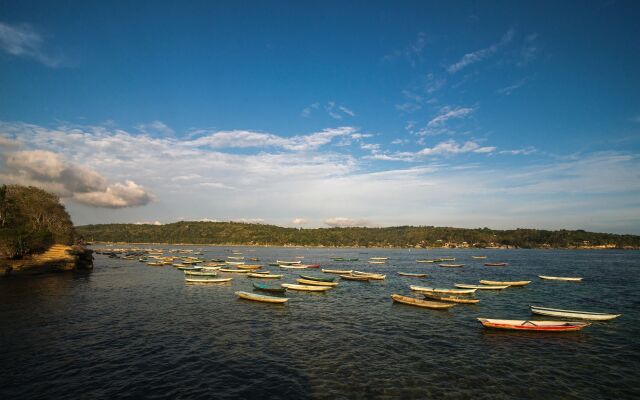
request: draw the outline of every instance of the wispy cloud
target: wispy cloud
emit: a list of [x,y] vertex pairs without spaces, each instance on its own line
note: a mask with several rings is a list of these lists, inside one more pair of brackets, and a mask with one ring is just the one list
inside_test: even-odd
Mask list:
[[511,95],[514,91],[520,88],[525,85],[528,81],[528,78],[523,78],[508,86],[496,90],[496,93],[507,96]]
[[525,37],[523,45],[520,51],[519,58],[517,62],[517,66],[525,66],[537,58],[540,52],[540,46],[538,43],[538,34],[530,34]]
[[313,111],[319,109],[320,105],[320,104],[316,102],[304,108],[301,113],[301,116],[306,118],[310,117]]
[[349,116],[353,117],[355,116],[355,112],[354,112],[348,108],[344,106],[339,106],[338,108],[345,114],[349,115]]
[[427,123],[427,127],[432,128],[441,126],[451,119],[456,119],[465,118],[472,114],[475,110],[474,108],[466,107],[443,107],[438,115],[433,118]]
[[32,59],[50,67],[57,67],[62,66],[63,60],[50,54],[44,47],[44,38],[34,28],[29,25],[10,25],[0,21],[0,49],[13,56]]
[[[323,107],[327,114],[329,116],[334,119],[339,120],[345,117],[353,117],[357,114],[351,109],[343,105],[337,105],[335,101],[328,101]],[[311,117],[314,112],[320,109],[321,106],[320,103],[316,102],[304,108],[301,113],[301,117],[307,118]]]
[[172,136],[175,134],[174,130],[161,121],[157,120],[151,122],[143,124],[138,124],[135,128],[142,132],[151,135]]
[[332,217],[334,218],[329,218],[324,221],[325,224],[331,227],[349,227],[364,226],[368,226],[371,224],[368,220],[362,219],[358,219],[343,217]]
[[419,32],[414,40],[401,50],[397,50],[392,53],[385,56],[385,60],[392,60],[400,58],[407,59],[411,66],[415,67],[422,59],[422,54],[426,46],[428,41],[427,36],[424,32]]
[[488,47],[466,54],[457,62],[449,66],[447,70],[451,75],[471,65],[484,60],[490,57],[499,51],[504,46],[512,41],[515,33],[513,29],[509,29],[498,42],[493,44]]
[[426,147],[420,150],[413,152],[382,152],[379,147],[370,147],[371,153],[367,158],[375,160],[388,161],[393,161],[416,162],[421,161],[427,158],[432,158],[442,156],[449,156],[467,153],[486,154],[493,153],[498,149],[494,146],[483,146],[473,140],[459,143],[454,140],[448,140],[439,143],[432,147]]

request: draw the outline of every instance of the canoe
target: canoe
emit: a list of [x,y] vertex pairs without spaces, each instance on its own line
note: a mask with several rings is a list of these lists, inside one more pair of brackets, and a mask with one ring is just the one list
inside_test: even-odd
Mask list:
[[185,278],[185,281],[189,283],[219,283],[228,282],[232,280],[234,278],[217,278],[213,279],[193,278]]
[[539,278],[546,280],[550,280],[569,281],[582,281],[583,278],[581,277],[563,277],[549,276],[545,276],[539,275]]
[[534,306],[530,306],[532,313],[536,314],[549,316],[571,318],[591,320],[600,320],[598,321],[612,320],[622,315],[620,314],[616,314],[600,313],[580,311],[570,310],[557,309]]
[[282,265],[296,265],[301,264],[301,261],[297,260],[298,261],[287,261],[277,260],[276,263]]
[[339,275],[341,279],[357,281],[369,281],[371,278],[367,276],[357,275],[345,274],[341,274]]
[[330,258],[334,261],[357,261],[360,259],[356,258]]
[[292,290],[301,291],[310,291],[323,292],[332,289],[332,287],[320,286],[305,285],[291,284],[285,284],[287,283],[280,285],[284,288]]
[[510,287],[507,285],[481,285],[461,284],[455,284],[454,286],[458,288],[467,289],[471,289],[490,290],[500,290]]
[[506,266],[509,264],[505,262],[488,262],[483,264],[485,265],[483,266],[488,266],[499,267]]
[[217,272],[213,271],[191,271],[185,270],[184,273],[185,275],[194,276],[217,276]]
[[175,263],[177,264],[172,264],[172,266],[180,268],[178,267],[188,267],[188,265],[179,263]]
[[390,258],[386,257],[370,257],[370,260],[387,260]]
[[247,276],[249,277],[267,279],[278,279],[282,277],[284,275],[272,274],[268,274],[252,273],[248,273]]
[[440,258],[439,261],[454,261],[457,259],[455,258],[452,257],[448,258]]
[[378,280],[383,280],[387,277],[384,274],[370,273],[358,271],[353,271],[352,275],[361,276],[365,276],[369,278],[369,279]]
[[417,263],[433,263],[441,261],[438,259],[436,260],[416,260]]
[[219,269],[220,272],[231,273],[248,273],[251,271],[247,270],[233,269],[228,269],[223,268]]
[[401,276],[412,277],[420,278],[427,277],[427,274],[419,273],[413,273],[397,272],[397,274]]
[[307,268],[319,268],[320,266],[320,264],[305,264],[303,265]]
[[240,265],[244,265],[244,262],[239,262],[241,261],[236,262],[232,261],[226,261],[225,264],[228,265],[233,265],[235,266]]
[[280,297],[268,296],[247,292],[242,291],[238,291],[234,293],[241,298],[249,300],[264,302],[271,303],[286,303],[288,300],[288,298]]
[[305,285],[318,286],[322,286],[333,287],[338,285],[338,283],[336,282],[325,282],[314,280],[309,280],[301,278],[298,278],[296,281],[301,284]]
[[578,331],[591,324],[584,322],[558,321],[540,321],[518,320],[507,320],[497,319],[477,318],[483,326],[489,328],[514,330],[531,331],[561,332],[572,331]]
[[450,268],[457,268],[464,267],[464,264],[447,264],[441,263],[443,264],[437,264],[441,267]]
[[278,266],[283,269],[306,269],[307,267],[303,265],[289,265],[279,264]]
[[307,275],[299,275],[301,279],[302,278],[307,280],[311,280],[325,282],[331,282],[335,281],[335,277],[319,277]]
[[447,296],[430,293],[421,293],[427,298],[447,302],[459,303],[466,304],[475,304],[481,301],[478,299],[463,298],[455,296]]
[[532,282],[530,281],[498,281],[484,280],[480,280],[479,283],[482,284],[487,285],[491,285],[504,286],[502,285],[511,286],[516,286],[514,287],[525,286]]
[[470,256],[474,259],[485,259],[488,257],[486,256]]
[[445,303],[422,300],[411,297],[404,296],[396,294],[391,295],[391,297],[394,301],[404,304],[426,308],[437,309],[447,309],[456,305],[454,304],[449,304]]
[[272,287],[267,285],[263,283],[253,283],[253,287],[258,290],[277,293],[284,293],[287,289],[283,287]]
[[203,268],[204,267],[194,266],[186,266],[182,267],[176,267],[180,270],[184,270],[182,271],[189,270],[202,270]]
[[242,265],[237,265],[237,268],[251,270],[259,269],[262,268],[262,265],[249,265],[246,264]]
[[324,273],[339,274],[350,274],[354,271],[350,270],[343,270],[325,269],[320,270]]
[[457,289],[439,288],[425,287],[410,285],[410,289],[415,291],[431,293],[459,294],[470,294],[475,293],[477,289]]
[[262,271],[252,271],[249,273],[258,274],[270,274],[270,271],[266,271],[264,270]]
[[385,264],[385,261],[368,261],[369,264]]

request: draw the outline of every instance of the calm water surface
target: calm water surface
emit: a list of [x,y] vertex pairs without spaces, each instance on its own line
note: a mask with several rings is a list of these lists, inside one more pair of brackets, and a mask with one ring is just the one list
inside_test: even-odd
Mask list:
[[[344,282],[326,294],[289,292],[289,304],[282,306],[237,300],[234,290],[251,290],[251,279],[237,274],[229,285],[185,285],[182,272],[172,267],[149,267],[142,263],[97,255],[93,273],[60,274],[0,280],[0,399],[74,398],[101,399],[123,398],[176,399],[213,398],[394,398],[499,399],[524,398],[603,399],[640,397],[640,251],[449,250],[244,248],[238,248],[247,257],[259,257],[262,263],[303,255],[306,263],[320,263],[325,267],[375,271],[388,274],[385,282]],[[532,333],[483,330],[476,317],[534,319],[527,305],[623,313],[619,320],[598,322],[578,333]],[[445,312],[393,304],[389,296],[393,293],[411,295],[409,284],[443,287],[458,283],[476,283],[480,279],[507,280],[534,280],[528,287],[478,293],[479,305],[458,305]],[[415,259],[453,256],[466,266],[460,269],[444,269],[431,264],[416,264]],[[539,281],[537,274],[585,277],[582,283]],[[230,256],[230,248],[193,246],[204,251],[207,259]],[[286,277],[268,283],[293,282],[300,271],[267,267]],[[470,255],[488,255],[487,261],[509,261],[507,268],[483,267],[484,260],[472,260]],[[399,277],[396,271],[429,273],[426,279]],[[359,257],[359,263],[330,262],[329,256]],[[368,265],[366,259],[378,256],[391,257],[386,265]],[[323,275],[314,269],[302,273]]]

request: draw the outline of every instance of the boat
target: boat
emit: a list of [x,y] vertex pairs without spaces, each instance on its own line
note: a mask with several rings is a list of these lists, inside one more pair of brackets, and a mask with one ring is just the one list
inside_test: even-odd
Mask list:
[[369,264],[384,264],[387,262],[383,261],[368,261]]
[[283,275],[274,274],[270,274],[254,273],[252,272],[247,274],[248,277],[258,278],[267,279],[277,279],[282,278]]
[[498,281],[484,280],[480,280],[479,283],[485,285],[494,285],[501,286],[503,285],[517,287],[525,286],[531,283],[531,281]]
[[320,264],[300,264],[303,266],[307,268],[320,268]]
[[239,265],[243,265],[246,263],[239,261],[238,262],[232,261],[226,261],[225,264],[228,265],[232,265],[236,266]]
[[331,282],[335,281],[335,277],[319,277],[307,275],[299,275],[301,279],[302,278],[307,280],[311,280],[325,282]]
[[470,256],[474,259],[485,259],[488,257],[486,256]]
[[263,283],[259,283],[255,282],[257,283],[253,283],[253,287],[258,290],[277,293],[284,293],[287,289],[283,287],[274,287],[267,285]]
[[240,256],[229,256],[226,258],[230,259],[235,260],[244,260],[244,257]]
[[370,257],[370,260],[387,260],[390,258],[388,257]]
[[217,276],[217,272],[213,271],[191,271],[185,270],[184,273],[185,275],[194,276]]
[[581,277],[565,277],[547,276],[539,275],[538,277],[545,280],[550,280],[569,281],[582,281],[583,278]]
[[454,296],[448,296],[430,293],[422,293],[424,297],[440,301],[457,303],[468,304],[475,304],[480,302],[480,299],[475,299],[465,298]]
[[278,266],[283,269],[306,269],[307,267],[308,266],[302,265],[289,265],[279,264]]
[[309,280],[301,278],[298,278],[296,281],[301,284],[305,285],[318,286],[336,287],[338,284],[337,282],[326,282],[314,280]]
[[165,264],[162,262],[147,262],[147,265],[152,266],[162,266]]
[[600,320],[598,321],[612,320],[622,315],[620,314],[599,313],[591,312],[558,309],[535,306],[530,306],[532,313],[542,315],[559,317],[592,320]]
[[437,309],[447,309],[456,305],[454,304],[450,304],[439,302],[428,301],[400,295],[396,294],[392,294],[391,297],[395,302],[426,308]]
[[357,281],[369,281],[371,278],[367,276],[359,275],[345,274],[341,274],[339,275],[341,279]]
[[286,303],[288,300],[288,298],[282,297],[278,297],[262,295],[248,292],[240,291],[234,293],[241,298],[249,300],[264,302],[271,303]]
[[217,271],[221,269],[221,267],[219,266],[203,266],[198,268],[204,271]]
[[457,258],[450,257],[448,258],[440,258],[439,261],[455,261],[456,259]]
[[369,278],[369,279],[378,280],[384,280],[386,277],[386,275],[382,274],[375,273],[371,273],[359,271],[354,271],[353,270],[352,275],[361,276],[365,276]]
[[301,264],[301,262],[300,260],[294,261],[287,261],[277,260],[276,263],[282,265],[297,265]]
[[249,258],[249,261],[259,262],[261,260],[258,258]]
[[184,266],[182,267],[177,267],[178,269],[183,271],[188,270],[202,270],[203,268],[204,267],[196,266]]
[[185,281],[189,283],[222,283],[231,281],[234,278],[217,278],[213,279],[195,278],[185,278]]
[[500,290],[510,287],[507,285],[483,285],[461,284],[455,284],[454,286],[458,288],[467,289],[491,290]]
[[219,270],[220,272],[231,273],[249,273],[250,271],[250,270],[232,269],[220,268]]
[[435,260],[416,260],[417,263],[433,263],[438,262],[441,260],[437,259]]
[[584,322],[560,321],[542,321],[520,320],[507,320],[499,319],[477,318],[484,327],[489,328],[514,330],[531,331],[561,332],[572,331],[578,331],[591,324]]
[[483,264],[485,265],[483,266],[488,266],[499,267],[506,266],[509,264],[505,262],[488,262]]
[[302,256],[296,256],[294,258],[299,259],[303,259],[306,257]]
[[262,265],[253,265],[246,264],[242,265],[237,265],[237,268],[251,270],[256,270],[262,268]]
[[356,258],[347,258],[337,257],[335,258],[330,258],[334,261],[357,261],[360,259]]
[[442,263],[437,265],[441,266],[439,267],[452,268],[457,268],[464,267],[464,264],[450,264]]
[[179,263],[175,263],[177,264],[173,264],[171,265],[178,268],[181,267],[188,267],[188,265]]
[[425,287],[410,285],[410,289],[415,291],[433,293],[457,294],[470,294],[475,293],[477,289],[457,289],[439,288]]
[[223,259],[211,259],[211,262],[219,263],[223,263],[226,261]]
[[411,277],[422,278],[427,277],[427,274],[421,273],[413,273],[397,272],[398,275],[402,276]]
[[320,270],[324,273],[337,274],[350,274],[354,271],[352,270],[343,270],[325,269]]
[[284,288],[292,290],[301,291],[306,291],[323,292],[332,289],[332,287],[322,286],[303,285],[293,284],[285,284],[287,283],[280,285]]

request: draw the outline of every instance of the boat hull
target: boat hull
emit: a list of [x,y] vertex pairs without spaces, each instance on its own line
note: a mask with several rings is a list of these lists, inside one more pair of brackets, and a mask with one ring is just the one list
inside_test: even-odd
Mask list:
[[239,291],[234,293],[239,297],[243,299],[262,302],[269,303],[282,304],[287,302],[289,298],[285,298],[270,296],[260,295],[248,292]]
[[494,319],[478,318],[479,322],[486,328],[501,329],[521,331],[555,332],[563,332],[578,331],[591,324],[585,322],[541,321],[517,320],[504,320]]
[[436,288],[425,287],[410,285],[410,289],[414,291],[430,293],[453,294],[471,294],[475,293],[477,289],[458,289]]
[[538,277],[544,280],[548,280],[565,281],[578,282],[582,281],[583,278],[579,277],[561,277],[549,276],[545,276],[539,275]]
[[302,278],[295,280],[300,284],[304,285],[319,286],[333,287],[338,285],[338,283],[336,282],[328,282],[312,280],[304,279]]
[[282,284],[281,286],[284,288],[291,290],[302,291],[323,292],[332,289],[332,287],[322,286],[303,285],[293,284]]
[[422,293],[424,297],[431,299],[446,302],[458,303],[463,304],[476,304],[481,301],[478,299],[461,298],[453,296],[446,296],[428,293]]
[[531,281],[496,281],[484,280],[480,280],[479,283],[485,285],[507,286],[512,286],[518,287],[525,286],[531,283]]
[[594,313],[571,310],[567,310],[546,308],[542,307],[530,306],[532,313],[540,315],[551,316],[555,317],[568,318],[590,320],[602,321],[611,320],[619,317],[621,314]]
[[456,305],[454,304],[449,304],[445,303],[422,300],[411,297],[404,296],[396,294],[390,295],[393,301],[404,304],[425,308],[436,309],[448,309]]

